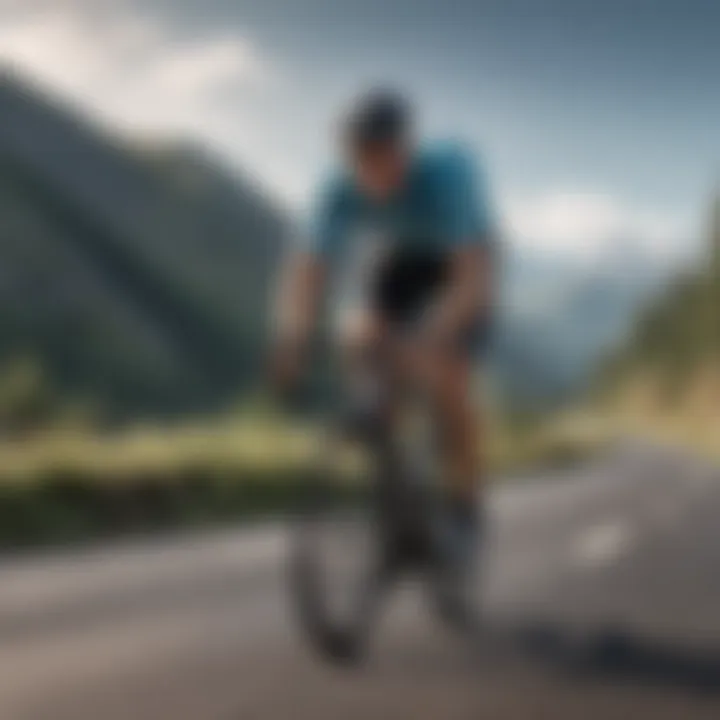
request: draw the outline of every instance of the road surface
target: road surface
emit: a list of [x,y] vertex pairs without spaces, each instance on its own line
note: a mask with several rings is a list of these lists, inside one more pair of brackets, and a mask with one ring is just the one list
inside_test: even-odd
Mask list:
[[492,496],[494,551],[486,586],[487,643],[478,654],[444,633],[429,617],[416,587],[401,590],[387,609],[367,665],[355,672],[329,667],[313,657],[296,632],[284,589],[285,532],[281,525],[162,540],[4,561],[0,565],[0,719],[7,720],[226,720],[260,718],[461,718],[520,719],[667,718],[720,718],[720,475],[711,469],[666,450],[635,446],[620,449],[577,472],[503,485]]

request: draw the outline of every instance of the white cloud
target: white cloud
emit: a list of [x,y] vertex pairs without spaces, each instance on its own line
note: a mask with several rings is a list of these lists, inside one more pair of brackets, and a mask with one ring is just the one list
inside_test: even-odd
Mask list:
[[248,39],[232,33],[216,34],[187,40],[178,38],[157,22],[119,9],[97,13],[90,12],[87,6],[66,3],[63,7],[27,7],[6,12],[0,5],[0,61],[18,68],[51,88],[79,101],[114,124],[120,123],[135,128],[200,130],[211,135],[213,126],[228,125],[236,120],[228,114],[226,99],[267,86],[274,78],[267,63]]
[[[263,104],[279,81],[275,69],[247,36],[228,30],[182,38],[153,18],[125,9],[115,0],[0,0],[0,63],[11,64],[52,89],[77,101],[110,124],[131,130],[174,131],[208,139],[269,180],[294,205],[301,205],[307,193],[308,177],[305,161],[295,162],[280,140],[281,125],[267,122],[282,116],[281,103]],[[511,236],[516,243],[591,259],[627,241],[658,251],[669,252],[688,236],[691,223],[669,211],[634,207],[604,193],[558,190],[537,195],[511,198],[504,208]]]
[[246,81],[258,81],[264,77],[264,69],[256,55],[246,44],[233,39],[220,39],[209,44],[187,48],[180,52],[175,52],[159,59],[154,68],[153,79],[157,84],[175,92],[195,94],[202,93],[208,89],[217,88],[240,77]]
[[661,254],[674,254],[683,240],[687,240],[691,231],[691,222],[675,213],[655,209],[632,206],[608,194],[592,192],[554,191],[530,197],[515,198],[507,203],[505,213],[513,240],[518,244],[573,255],[591,260],[609,251],[621,250],[629,243],[635,248]]

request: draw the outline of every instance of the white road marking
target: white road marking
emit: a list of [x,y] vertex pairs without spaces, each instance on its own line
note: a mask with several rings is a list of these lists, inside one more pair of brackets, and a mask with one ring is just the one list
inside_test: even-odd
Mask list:
[[629,547],[633,538],[633,534],[629,526],[621,521],[612,521],[591,528],[578,538],[572,550],[574,563],[588,568],[605,566],[618,559]]

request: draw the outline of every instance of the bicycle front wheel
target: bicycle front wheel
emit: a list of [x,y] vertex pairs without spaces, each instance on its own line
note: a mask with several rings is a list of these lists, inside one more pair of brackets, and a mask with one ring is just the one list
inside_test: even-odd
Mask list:
[[291,541],[290,567],[291,595],[301,627],[313,646],[324,656],[335,661],[349,663],[358,661],[364,654],[387,579],[374,471],[369,465],[365,447],[335,428],[330,437],[326,438],[312,478],[305,488],[303,501],[294,519]]

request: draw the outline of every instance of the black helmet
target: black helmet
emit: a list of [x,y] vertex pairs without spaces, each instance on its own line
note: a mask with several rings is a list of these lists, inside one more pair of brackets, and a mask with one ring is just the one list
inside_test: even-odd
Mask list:
[[374,89],[359,97],[352,105],[344,120],[343,127],[343,139],[352,149],[361,149],[373,146],[397,143],[406,139],[412,130],[413,113],[409,102],[400,94],[392,90],[384,89]]

